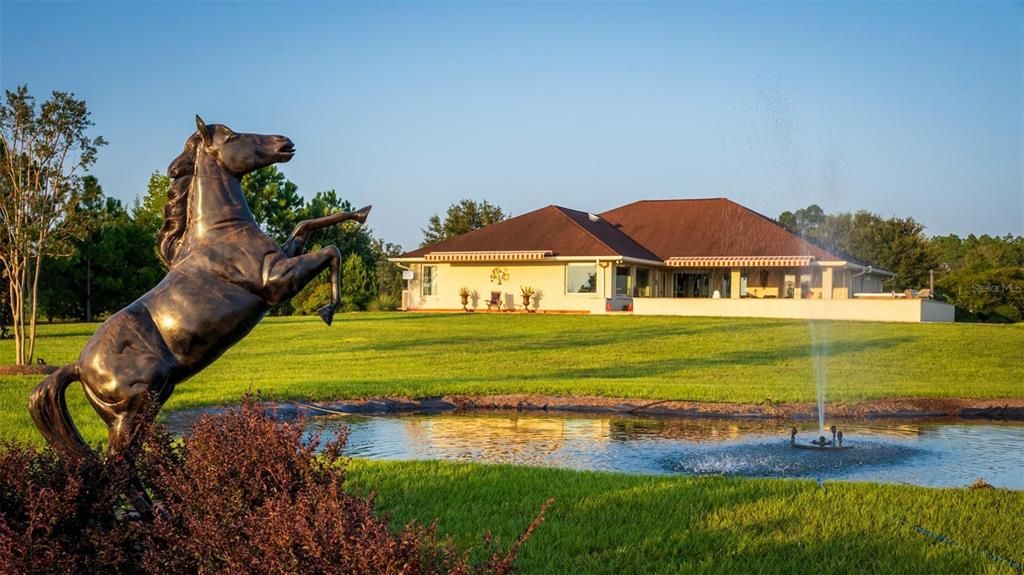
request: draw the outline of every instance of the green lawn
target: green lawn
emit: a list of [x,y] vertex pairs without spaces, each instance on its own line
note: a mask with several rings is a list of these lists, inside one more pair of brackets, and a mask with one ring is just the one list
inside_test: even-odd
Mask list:
[[[523,573],[740,573],[951,573],[1018,573],[1002,559],[1024,562],[1024,493],[995,490],[939,489],[857,483],[825,483],[825,490],[812,481],[725,478],[651,477],[504,466],[434,462],[399,463],[356,460],[351,465],[349,478],[359,492],[377,488],[379,508],[391,512],[396,522],[437,519],[440,532],[452,535],[459,545],[481,545],[481,537],[489,528],[503,547],[515,539],[548,497],[555,499],[545,522],[523,549],[520,564]],[[914,529],[914,525],[955,541],[956,545],[944,544]]]
[[[474,394],[529,393],[753,403],[815,401],[814,357],[826,373],[829,402],[889,397],[956,397],[983,398],[1024,397],[1024,325],[941,324],[901,324],[740,319],[494,314],[366,314],[340,314],[330,329],[315,318],[268,318],[246,339],[198,377],[178,387],[166,410],[235,402],[246,390],[260,390],[267,398],[321,400],[374,396],[425,396],[451,393]],[[0,378],[0,420],[6,435],[34,438],[24,406],[28,392],[39,377]],[[37,354],[53,365],[73,361],[96,324],[42,325]],[[102,428],[75,385],[69,393],[78,424],[91,441],[103,438]],[[13,342],[1,341],[0,360],[13,357]]]
[[[270,318],[208,370],[176,391],[166,409],[235,402],[244,391],[257,388],[270,398],[315,400],[387,395],[490,394],[520,392],[761,403],[815,400],[813,340],[818,342],[820,366],[826,369],[830,402],[889,397],[1024,397],[1024,326],[966,325],[917,325],[683,318],[439,314],[341,314],[331,329],[310,318]],[[378,489],[379,505],[398,521],[439,519],[439,529],[463,545],[475,545],[489,528],[504,547],[521,531],[548,497],[556,499],[547,520],[521,554],[522,573],[667,573],[690,572],[767,573],[1014,573],[999,557],[1024,562],[1024,493],[999,490],[929,489],[898,485],[828,483],[825,490],[809,481],[637,476],[435,462],[355,462],[351,464],[350,481],[357,490]],[[25,408],[26,396],[39,377],[0,378],[0,421],[4,437],[39,442]],[[72,361],[96,325],[42,326],[37,353],[53,365]],[[104,431],[76,385],[69,394],[78,425],[91,442],[104,439]],[[914,529],[915,525],[948,537],[955,545],[938,542]],[[0,342],[0,360],[14,356],[11,341]]]

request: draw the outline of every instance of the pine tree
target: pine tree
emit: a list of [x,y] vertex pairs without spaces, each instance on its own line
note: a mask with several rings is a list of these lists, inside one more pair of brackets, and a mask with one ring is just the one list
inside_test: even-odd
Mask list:
[[343,311],[352,311],[365,309],[367,303],[372,296],[370,277],[363,259],[359,254],[352,254],[345,260],[342,270],[342,284],[341,291]]

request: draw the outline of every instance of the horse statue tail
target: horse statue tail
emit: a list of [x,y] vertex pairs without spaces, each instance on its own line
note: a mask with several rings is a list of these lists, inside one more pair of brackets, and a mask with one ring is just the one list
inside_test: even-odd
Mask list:
[[76,363],[64,366],[46,377],[32,392],[29,399],[29,410],[37,427],[53,447],[67,455],[80,458],[89,458],[95,455],[83,439],[74,424],[68,411],[65,396],[66,389],[72,382],[80,381],[79,367]]

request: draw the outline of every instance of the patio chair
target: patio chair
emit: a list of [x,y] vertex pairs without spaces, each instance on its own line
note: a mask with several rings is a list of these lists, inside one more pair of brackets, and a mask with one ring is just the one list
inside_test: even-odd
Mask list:
[[499,291],[491,291],[490,294],[490,299],[484,302],[489,312],[492,308],[496,307],[498,311],[501,311],[503,305],[502,300],[502,293]]

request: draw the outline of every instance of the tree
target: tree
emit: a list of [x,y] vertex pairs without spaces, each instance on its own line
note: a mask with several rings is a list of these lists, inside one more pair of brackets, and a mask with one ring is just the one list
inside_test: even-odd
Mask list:
[[448,207],[443,223],[438,215],[431,216],[428,222],[428,227],[423,230],[424,238],[419,247],[424,247],[509,218],[501,208],[491,204],[485,200],[478,203],[469,199],[464,199]]
[[86,103],[69,93],[54,91],[50,98],[37,107],[35,99],[24,85],[13,91],[7,90],[5,102],[0,107],[0,159],[3,187],[0,191],[0,265],[6,278],[13,320],[16,362],[23,365],[31,363],[35,349],[38,290],[44,256],[67,254],[68,240],[77,234],[77,208],[83,190],[81,174],[95,162],[99,148],[107,142],[101,137],[88,137],[87,132],[92,125]]
[[294,229],[299,211],[303,205],[303,199],[298,193],[296,184],[287,179],[276,165],[270,165],[243,176],[241,183],[244,194],[255,219],[262,229],[279,244],[284,243]]
[[924,233],[924,226],[910,217],[904,218],[891,217],[887,219],[865,212],[858,212],[855,218],[856,239],[853,252],[861,259],[895,273],[895,276],[882,283],[888,289],[922,288],[928,286],[929,272],[938,266],[938,254],[934,247],[930,245]]
[[341,291],[342,307],[344,311],[364,310],[372,294],[370,277],[365,263],[359,254],[353,253],[345,260],[342,270]]
[[374,238],[371,246],[376,258],[375,276],[376,290],[378,294],[391,296],[396,298],[400,297],[403,285],[402,270],[387,259],[400,255],[403,251],[400,245]]
[[814,203],[806,208],[798,209],[795,213],[787,211],[779,215],[778,222],[791,231],[802,237],[807,237],[812,236],[817,229],[824,223],[826,216],[821,207]]
[[144,229],[152,232],[154,250],[155,250],[158,234],[163,221],[164,213],[164,208],[167,202],[171,183],[171,179],[159,171],[154,171],[151,175],[147,187],[147,192],[141,200],[137,198],[131,210],[132,219]]
[[786,212],[780,214],[778,221],[793,232],[831,252],[844,257],[851,257],[893,272],[897,275],[882,282],[886,289],[918,288],[927,285],[930,270],[935,269],[938,264],[938,252],[930,243],[924,232],[924,226],[913,219],[892,217],[885,219],[876,214],[862,210],[855,213],[826,214],[815,204],[794,213]]
[[985,235],[979,237],[972,234],[963,239],[955,235],[932,237],[931,242],[939,255],[937,287],[943,295],[981,319],[1019,321],[1024,315],[1024,237],[1008,235],[1002,237]]
[[154,248],[156,230],[147,216],[140,210],[138,201],[131,216],[119,200],[104,196],[98,182],[89,175],[83,178],[83,190],[90,190],[87,201],[81,202],[78,209],[83,236],[71,241],[72,252],[69,257],[45,257],[43,264],[43,276],[48,277],[59,277],[61,281],[43,282],[38,293],[40,310],[49,318],[60,317],[92,321],[98,316],[115,312],[136,299],[156,284],[163,273],[163,266]]
[[[85,242],[77,239],[70,240],[67,251],[58,256],[46,255],[43,259],[40,275],[58,278],[62,281],[45,282],[41,285],[37,296],[39,303],[38,308],[43,311],[50,322],[55,317],[83,317],[80,304],[85,302],[85,317],[89,317],[91,298],[91,268],[90,263],[95,254],[102,253],[98,246],[89,241],[100,229],[106,216],[107,200],[97,179],[92,175],[82,177],[82,193],[76,208],[78,219],[77,228]],[[80,260],[85,261],[83,281],[77,275]]]

